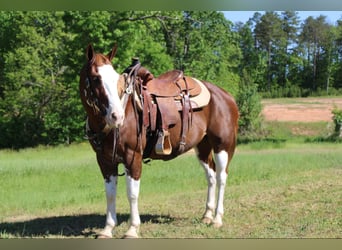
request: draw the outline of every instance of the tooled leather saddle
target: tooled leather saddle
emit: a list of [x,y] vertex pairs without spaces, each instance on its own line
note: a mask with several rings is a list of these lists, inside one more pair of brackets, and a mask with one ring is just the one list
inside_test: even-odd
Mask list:
[[[145,67],[140,67],[137,73],[137,77],[140,78],[141,86],[142,105],[143,113],[143,126],[148,129],[152,143],[146,143],[154,146],[155,153],[161,155],[169,155],[173,152],[170,137],[169,128],[173,127],[177,122],[181,122],[182,126],[181,131],[181,141],[178,150],[180,153],[184,151],[186,142],[186,135],[192,122],[192,115],[193,111],[207,105],[210,99],[210,93],[203,83],[193,78],[185,76],[181,70],[173,70],[162,74],[156,78]],[[153,149],[153,147],[144,151],[144,158],[148,158]]]

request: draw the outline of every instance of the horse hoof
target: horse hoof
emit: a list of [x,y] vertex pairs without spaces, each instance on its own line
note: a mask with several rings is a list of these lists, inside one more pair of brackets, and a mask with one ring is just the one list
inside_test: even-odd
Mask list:
[[213,227],[217,229],[222,227],[223,225],[224,224],[217,223],[213,223]]
[[112,234],[108,232],[102,231],[100,232],[96,235],[96,239],[110,239],[112,238]]
[[222,227],[223,225],[222,221],[218,220],[214,220],[212,223],[212,226],[217,229]]
[[125,234],[123,238],[126,239],[135,239],[139,238],[137,231],[137,228],[136,228],[132,226],[133,227],[130,227],[128,231]]
[[123,238],[124,239],[137,239],[140,237],[137,235],[131,235],[125,234]]
[[104,235],[98,235],[97,234],[96,239],[111,239],[112,237]]
[[203,223],[207,225],[210,225],[212,222],[212,218],[207,217],[203,217],[202,220]]

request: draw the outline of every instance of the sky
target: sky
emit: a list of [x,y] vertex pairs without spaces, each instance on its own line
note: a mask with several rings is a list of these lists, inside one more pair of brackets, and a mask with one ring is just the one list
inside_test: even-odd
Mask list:
[[[327,17],[326,19],[328,23],[335,25],[337,20],[342,19],[342,11],[297,11],[299,17],[301,21],[304,21],[307,17],[311,16],[313,17],[317,17],[320,15],[328,16]],[[234,23],[240,21],[244,23],[250,18],[253,17],[254,13],[257,12],[257,11],[225,11],[223,12],[226,18]],[[264,11],[258,11],[263,15]]]

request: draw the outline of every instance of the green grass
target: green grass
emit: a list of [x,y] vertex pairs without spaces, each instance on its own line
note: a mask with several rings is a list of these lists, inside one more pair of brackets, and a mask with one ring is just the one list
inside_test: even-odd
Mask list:
[[332,134],[334,126],[332,122],[284,122],[272,121],[264,122],[264,126],[272,138],[275,138],[287,140],[292,140],[290,141],[297,140],[298,142],[303,141],[303,139],[311,138],[315,136],[316,137],[327,137]]
[[[6,216],[13,215],[13,212],[20,215],[40,213],[38,214],[51,214],[55,209],[64,208],[83,203],[93,199],[94,183],[98,183],[100,179],[100,173],[96,168],[96,164],[93,153],[89,150],[89,146],[85,144],[83,145],[65,147],[29,149],[20,151],[1,151],[0,154],[1,161],[0,166],[1,185],[0,196],[5,198],[6,202],[1,204],[1,219]],[[95,184],[95,190],[101,190]]]
[[[218,230],[202,224],[200,220],[205,207],[206,185],[204,174],[194,155],[189,154],[169,162],[155,161],[148,165],[144,165],[139,205],[142,221],[141,236],[147,238],[295,238],[299,237],[312,238],[342,238],[342,188],[341,184],[342,168],[342,145],[331,143],[301,143],[282,141],[277,143],[271,142],[259,142],[238,146],[236,154],[231,164],[225,198],[225,209],[224,226]],[[80,144],[67,147],[40,148],[17,151],[0,151],[0,238],[33,237],[93,237],[104,224],[105,201],[103,180],[95,160],[95,155],[88,144]],[[129,208],[125,192],[125,180],[123,176],[119,179],[118,202],[119,225],[115,231],[115,237],[121,237],[127,228],[127,223]]]

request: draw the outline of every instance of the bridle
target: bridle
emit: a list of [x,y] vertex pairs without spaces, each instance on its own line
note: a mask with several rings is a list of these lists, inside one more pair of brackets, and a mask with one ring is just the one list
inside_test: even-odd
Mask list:
[[[129,71],[126,69],[122,75],[124,78],[124,88],[122,92],[118,91],[122,106],[124,111],[126,109],[127,103],[130,95],[136,95],[136,88],[142,84],[136,84],[137,77],[137,73],[141,66],[139,63],[128,69]],[[87,105],[93,109],[95,114],[100,113],[103,117],[108,113],[102,104],[100,104],[98,97],[94,93],[93,87],[94,83],[92,83],[100,78],[99,76],[91,77],[87,69],[87,75],[85,80],[84,97],[85,95]],[[91,70],[91,64],[87,68]],[[140,105],[140,103],[133,102],[136,104]],[[140,99],[141,102],[141,98]]]
[[[138,117],[138,108],[141,107],[142,98],[135,98],[137,97],[137,93],[136,89],[142,84],[137,84],[137,73],[140,67],[140,63],[133,66],[134,67],[127,68],[121,76],[119,81],[123,79],[124,83],[123,89],[118,89],[119,96],[123,110],[127,110],[126,109],[128,102],[130,96],[133,96],[133,104],[134,112],[136,116],[136,120],[139,121]],[[86,126],[86,138],[92,141],[95,146],[97,152],[101,151],[104,138],[113,130],[113,144],[112,159],[112,163],[118,163],[117,149],[120,139],[119,137],[120,133],[120,127],[111,128],[106,124],[104,128],[100,131],[96,132],[91,129],[87,117]],[[95,115],[100,114],[103,116],[105,116],[107,112],[103,104],[101,104],[99,99],[96,95],[93,86],[98,83],[93,82],[100,80],[98,76],[91,76],[89,72],[93,71],[92,64],[90,61],[86,68],[86,72],[84,94],[86,104],[91,107]],[[137,131],[140,147],[142,147],[141,138],[141,129],[139,125],[137,127]],[[135,100],[139,99],[139,101]]]
[[90,76],[89,71],[92,71],[91,67],[93,66],[89,65],[88,64],[87,75],[85,81],[84,95],[86,100],[87,105],[93,109],[95,115],[96,114],[100,113],[104,117],[107,113],[106,109],[103,104],[100,104],[100,102],[98,98],[94,92],[93,85],[97,84],[93,82],[98,81],[100,81],[100,77],[98,76]]
[[[93,111],[95,116],[99,114],[103,117],[107,115],[107,111],[104,104],[100,103],[99,99],[95,93],[94,86],[96,84],[101,84],[95,81],[101,81],[100,77],[94,71],[92,63],[94,62],[90,61],[85,67],[86,74],[84,92],[85,102]],[[94,147],[95,145],[96,152],[102,151],[103,143],[104,138],[113,130],[114,137],[113,140],[113,146],[112,161],[114,164],[117,150],[118,141],[119,137],[119,127],[111,128],[106,122],[104,127],[99,131],[93,131],[90,127],[89,123],[89,119],[87,116],[86,125],[86,136],[85,138],[93,142]]]

